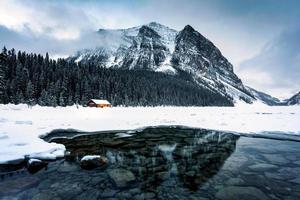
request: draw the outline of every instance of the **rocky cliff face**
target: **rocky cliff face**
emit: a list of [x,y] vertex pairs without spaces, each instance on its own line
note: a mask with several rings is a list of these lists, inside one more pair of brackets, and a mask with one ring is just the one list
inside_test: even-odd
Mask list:
[[121,61],[114,66],[126,69],[147,70],[155,70],[164,62],[166,58],[170,53],[169,49],[164,45],[159,34],[148,26],[142,26],[139,30],[138,35],[133,39],[132,44],[128,49],[123,50],[120,57],[116,57],[116,61],[119,60]]
[[234,72],[232,64],[225,58],[217,47],[210,41],[198,32],[188,25],[179,32],[158,23],[154,22],[145,25],[127,29],[109,30],[102,29],[98,31],[100,42],[97,48],[79,51],[77,54],[70,58],[77,62],[91,62],[100,66],[124,69],[137,70],[144,70],[160,72],[174,75],[178,75],[180,71],[188,72],[197,85],[218,93],[234,102],[239,100],[243,100],[249,103],[255,100],[253,94],[246,90],[242,82]]
[[248,93],[244,87],[241,81],[233,71],[233,67],[231,63],[223,56],[218,48],[214,44],[192,28],[190,25],[186,25],[183,30],[178,33],[175,40],[175,50],[172,56],[172,63],[175,67],[191,73],[195,78],[195,80],[201,84],[205,85],[213,90],[216,90],[224,95],[228,95],[235,99],[242,99],[250,103],[253,100],[251,94]]

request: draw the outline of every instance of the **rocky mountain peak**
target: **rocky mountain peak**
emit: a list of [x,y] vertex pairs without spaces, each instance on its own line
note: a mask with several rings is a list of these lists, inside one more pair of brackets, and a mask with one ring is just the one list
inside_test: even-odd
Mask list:
[[183,29],[182,31],[189,32],[193,32],[196,30],[190,25],[186,25]]
[[210,41],[202,35],[197,31],[190,25],[186,25],[182,30],[182,31],[179,32],[178,36],[182,38],[188,39],[192,39],[189,41],[193,41],[200,40],[202,42]]
[[104,30],[99,30],[98,33],[102,46],[103,52],[92,50],[79,52],[74,59],[77,63],[78,61],[86,62],[101,63],[101,66],[134,70],[144,70],[168,73],[175,75],[181,72],[188,73],[193,81],[199,86],[208,88],[214,92],[221,94],[231,99],[246,99],[249,103],[254,99],[253,95],[245,89],[242,82],[233,71],[233,65],[222,55],[220,51],[212,42],[202,35],[191,26],[187,25],[179,32],[156,22],[151,22],[147,24],[126,29]]
[[153,21],[154,22],[151,22],[147,25],[150,27],[159,27],[157,28],[167,27],[157,22]]
[[151,38],[161,38],[161,36],[154,30],[148,26],[143,25],[139,30],[138,36],[143,36]]
[[210,54],[215,50],[219,51],[215,45],[210,41],[202,35],[191,26],[190,25],[186,25],[182,31],[180,31],[176,38],[176,42],[179,43],[184,43],[187,45],[191,45],[195,47],[197,49],[194,49],[200,51],[204,54],[207,54],[206,56],[210,56],[208,54]]

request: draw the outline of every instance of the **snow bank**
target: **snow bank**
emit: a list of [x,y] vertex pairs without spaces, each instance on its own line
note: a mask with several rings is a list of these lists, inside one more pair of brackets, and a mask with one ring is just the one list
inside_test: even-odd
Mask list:
[[35,106],[30,108],[26,105],[0,105],[0,163],[4,163],[8,161],[21,159],[25,156],[33,158],[43,158],[52,159],[62,156],[65,150],[64,145],[52,143],[47,143],[38,137],[55,129],[75,129],[83,131],[130,130],[148,126],[173,125],[177,125],[201,128],[248,133],[257,133],[269,131],[276,132],[284,132],[290,134],[300,134],[300,106],[278,107],[271,107],[257,103],[253,105],[239,103],[236,107],[124,107],[102,108],[66,107],[65,108],[59,107],[55,108]]

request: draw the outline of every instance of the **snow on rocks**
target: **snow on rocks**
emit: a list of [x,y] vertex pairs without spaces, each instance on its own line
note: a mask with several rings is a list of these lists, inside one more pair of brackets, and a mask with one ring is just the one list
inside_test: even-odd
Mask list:
[[47,166],[47,163],[38,159],[29,159],[27,162],[27,169],[29,172],[29,173],[33,174],[37,172],[43,168]]
[[29,166],[30,165],[34,163],[38,163],[43,162],[41,160],[32,158],[33,159],[29,159],[28,162]]
[[107,165],[108,163],[108,159],[106,157],[98,155],[87,155],[85,156],[81,159],[80,164],[81,168],[89,170],[99,167],[102,167]]
[[[173,125],[229,131],[251,134],[266,132],[281,132],[287,134],[300,135],[300,106],[267,106],[263,104],[254,103],[254,105],[244,104],[240,102],[236,107],[115,107],[108,109],[91,108],[71,106],[73,107],[46,107],[34,106],[30,108],[26,105],[0,105],[0,164],[7,163],[16,160],[21,160],[25,158],[33,158],[50,160],[64,156],[65,150],[64,145],[53,143],[48,143],[38,137],[57,129],[73,129],[83,131],[99,131],[122,130],[130,130],[139,129],[149,126],[175,126]],[[14,123],[17,121],[30,121],[33,123]]]

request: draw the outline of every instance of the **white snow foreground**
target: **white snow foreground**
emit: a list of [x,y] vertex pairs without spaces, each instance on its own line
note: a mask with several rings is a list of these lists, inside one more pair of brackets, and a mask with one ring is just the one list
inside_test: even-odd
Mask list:
[[50,132],[56,129],[74,129],[84,131],[132,130],[150,126],[161,126],[177,125],[184,126],[247,133],[258,133],[266,131],[283,132],[287,134],[300,134],[300,106],[271,107],[256,103],[255,105],[239,104],[234,107],[124,107],[102,108],[68,107],[56,107],[58,108],[34,106],[30,108],[26,105],[0,105],[0,163],[7,163],[10,161],[24,159],[24,157],[42,159],[53,159],[64,156],[65,149],[64,145],[53,143],[48,143],[39,138],[39,136]]

